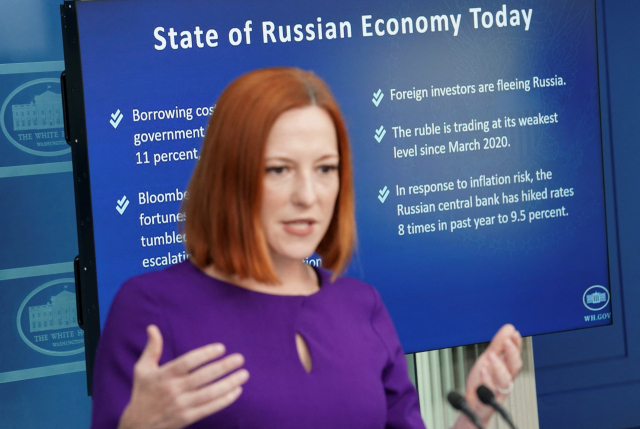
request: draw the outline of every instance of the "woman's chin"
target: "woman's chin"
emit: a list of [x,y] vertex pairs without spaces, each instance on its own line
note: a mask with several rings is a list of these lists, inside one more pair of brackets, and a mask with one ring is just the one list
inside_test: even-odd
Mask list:
[[313,245],[296,247],[287,249],[278,249],[280,250],[271,249],[271,254],[272,260],[276,263],[285,263],[298,262],[303,261],[310,257],[315,251],[317,247],[318,243],[313,242]]

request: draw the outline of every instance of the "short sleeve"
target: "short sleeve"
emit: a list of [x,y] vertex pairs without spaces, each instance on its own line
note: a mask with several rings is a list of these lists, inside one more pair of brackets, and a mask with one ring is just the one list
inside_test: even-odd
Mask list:
[[409,379],[406,359],[393,323],[377,291],[372,288],[375,298],[375,306],[372,318],[372,325],[387,349],[389,355],[387,363],[383,371],[383,382],[385,390],[387,405],[387,419],[386,428],[401,429],[421,429],[425,428],[420,412],[418,397],[415,387]]
[[147,342],[146,327],[151,324],[158,325],[163,337],[163,352],[160,364],[172,359],[170,346],[172,337],[165,319],[150,290],[153,289],[142,278],[134,278],[124,283],[114,299],[98,345],[95,362],[92,393],[93,403],[91,429],[116,429],[121,416],[132,395],[133,369]]

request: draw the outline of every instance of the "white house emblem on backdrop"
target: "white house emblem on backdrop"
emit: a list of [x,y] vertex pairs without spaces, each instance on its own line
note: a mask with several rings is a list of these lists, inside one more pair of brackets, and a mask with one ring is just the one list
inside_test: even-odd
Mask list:
[[44,78],[28,82],[20,86],[10,93],[0,108],[0,126],[5,137],[17,148],[32,155],[45,156],[56,156],[69,153],[70,149],[66,143],[64,136],[64,122],[59,80],[52,78]]
[[37,332],[54,330],[68,328],[77,325],[77,315],[76,310],[75,293],[68,292],[65,285],[65,289],[57,295],[51,297],[50,302],[44,305],[29,306],[29,316],[30,332]]
[[32,101],[28,104],[12,104],[13,124],[13,130],[16,131],[53,129],[64,127],[61,95],[55,93],[50,90],[51,86],[48,86],[46,91],[41,94],[34,96]]
[[52,356],[68,356],[84,352],[84,333],[77,324],[76,298],[74,291],[74,280],[66,278],[48,282],[34,289],[23,301],[18,310],[16,320],[18,333],[27,346],[40,353]]

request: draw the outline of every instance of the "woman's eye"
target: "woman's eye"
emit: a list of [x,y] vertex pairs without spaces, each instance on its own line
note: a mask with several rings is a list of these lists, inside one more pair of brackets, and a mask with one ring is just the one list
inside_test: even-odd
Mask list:
[[337,170],[339,166],[335,165],[322,165],[324,166],[320,166],[319,169],[322,173],[329,173]]
[[287,167],[283,166],[276,166],[272,167],[268,167],[266,168],[266,172],[272,174],[280,174],[284,173],[287,169]]

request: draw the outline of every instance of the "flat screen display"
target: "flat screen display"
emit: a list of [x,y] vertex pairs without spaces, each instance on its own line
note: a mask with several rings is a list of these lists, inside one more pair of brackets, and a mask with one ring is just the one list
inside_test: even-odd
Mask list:
[[[315,72],[329,84],[344,114],[350,137],[355,178],[358,248],[347,274],[376,286],[389,310],[406,353],[488,341],[503,323],[513,323],[524,336],[611,324],[598,76],[595,3],[590,0],[460,1],[294,1],[117,0],[76,2],[83,88],[100,319],[102,327],[116,291],[127,278],[186,260],[187,256],[177,224],[185,219],[180,206],[217,98],[229,83],[246,71],[269,66],[294,66]],[[308,263],[321,266],[321,259],[310,255]]]

